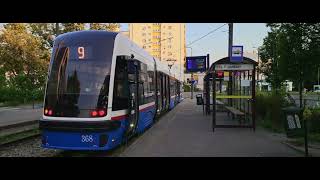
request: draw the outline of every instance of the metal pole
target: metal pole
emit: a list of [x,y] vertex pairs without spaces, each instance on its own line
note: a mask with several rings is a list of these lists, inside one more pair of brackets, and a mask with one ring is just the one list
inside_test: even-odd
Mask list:
[[318,86],[319,84],[319,66],[318,68]]
[[305,138],[304,136],[305,144],[305,156],[308,157],[309,156],[308,149],[308,136],[307,123],[305,119],[303,119],[304,123],[304,132]]
[[[301,63],[299,63],[299,72],[300,70],[299,79],[299,92],[300,98],[299,96],[300,102],[300,109],[303,110],[304,108],[303,109],[302,96],[303,87],[302,74],[302,70]],[[302,116],[304,127],[304,133],[305,149],[305,156],[308,157],[308,140],[307,123],[303,116],[303,112],[304,111],[300,112]]]
[[56,23],[55,26],[55,32],[56,36],[58,36],[60,32],[59,31],[59,23]]
[[191,73],[191,99],[193,99],[193,86],[194,88],[193,81],[193,73]]
[[[191,99],[193,99],[193,90],[194,86],[193,81],[194,80],[193,77],[193,73],[191,74],[192,78],[191,76],[192,83],[191,88]],[[192,55],[192,47],[190,47],[191,51],[191,57]]]
[[259,71],[260,67],[259,64],[260,66],[259,61],[259,48],[257,49],[258,55],[258,63],[257,76],[257,80],[259,81],[260,80],[259,77],[260,69]]
[[231,60],[231,55],[232,51],[230,50],[232,50],[233,40],[233,23],[229,23],[228,26],[229,24],[229,37],[228,52],[229,60]]
[[206,70],[209,70],[210,66],[209,54],[207,54],[207,66]]
[[[216,70],[215,72],[215,67],[213,67],[212,76],[212,92],[213,90],[212,95],[213,108],[212,115],[212,131],[214,132],[216,125],[216,91],[215,87],[216,83],[215,78],[216,78],[215,76]],[[210,105],[209,108],[210,110]]]
[[[193,99],[193,83],[191,83],[191,99]],[[193,73],[191,73],[191,82],[193,82]],[[191,52],[191,57],[192,55],[192,47],[187,47],[185,48],[190,48]]]
[[252,72],[252,94],[251,107],[252,119],[253,131],[257,130],[256,129],[256,108],[255,104],[256,100],[256,94],[255,89],[256,91],[255,87],[256,89],[255,84],[256,86],[255,82],[256,84],[255,79],[255,75],[256,67],[254,64],[254,68]]
[[[229,61],[231,61],[232,52],[233,38],[233,23],[228,23],[229,27],[229,31],[228,36],[229,34],[228,50]],[[228,90],[228,94],[229,96],[232,92],[232,88],[233,88],[232,86],[231,73],[229,75]],[[232,99],[228,99],[228,104],[232,106]]]

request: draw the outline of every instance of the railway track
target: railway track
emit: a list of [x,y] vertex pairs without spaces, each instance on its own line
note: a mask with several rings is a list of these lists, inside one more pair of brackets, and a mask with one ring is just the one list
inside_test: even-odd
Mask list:
[[[106,151],[65,151],[61,150],[45,149],[41,147],[41,142],[40,131],[38,125],[38,121],[36,120],[34,121],[26,122],[12,125],[4,127],[0,127],[0,131],[2,135],[0,137],[0,157],[62,157],[117,157],[121,155],[126,149],[144,134],[144,133],[137,135],[133,137],[127,142],[112,150]],[[155,123],[156,124],[161,116],[160,115]],[[145,130],[148,131],[149,129]]]
[[25,140],[30,139],[35,137],[40,136],[40,132],[38,128],[38,120],[35,120],[31,121],[19,123],[3,126],[0,127],[0,148],[6,146],[13,144],[18,143]]

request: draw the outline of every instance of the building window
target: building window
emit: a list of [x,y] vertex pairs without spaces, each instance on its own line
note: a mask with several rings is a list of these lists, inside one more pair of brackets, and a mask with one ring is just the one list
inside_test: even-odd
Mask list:
[[143,27],[142,30],[146,30],[146,27]]
[[172,26],[168,26],[169,31],[171,28],[172,30]]
[[146,34],[147,33],[142,33],[142,36],[145,36]]
[[146,46],[144,44],[143,48],[146,49]]
[[145,43],[146,41],[146,39],[141,40]]
[[171,48],[173,46],[169,45],[168,44],[168,48]]

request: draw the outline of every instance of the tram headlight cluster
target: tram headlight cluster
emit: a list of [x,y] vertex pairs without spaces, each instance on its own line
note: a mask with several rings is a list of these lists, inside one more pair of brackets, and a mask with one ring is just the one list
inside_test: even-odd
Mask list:
[[47,108],[45,109],[44,110],[44,114],[50,116],[54,115],[53,114],[53,111],[51,109]]
[[90,115],[92,116],[90,117],[102,117],[106,115],[106,111],[102,109],[98,110],[95,110],[91,111]]

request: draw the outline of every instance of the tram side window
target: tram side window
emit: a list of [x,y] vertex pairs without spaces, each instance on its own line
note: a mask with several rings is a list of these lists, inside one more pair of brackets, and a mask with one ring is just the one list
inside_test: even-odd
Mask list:
[[176,95],[175,94],[175,86],[174,85],[175,81],[172,79],[170,79],[170,96]]
[[160,76],[161,76],[159,72],[157,72],[157,96],[160,96],[161,84],[161,80]]
[[147,103],[149,103],[155,101],[155,80],[154,71],[149,70],[148,73],[148,94]]
[[126,61],[122,59],[119,57],[118,56],[116,62],[115,77],[114,82],[113,101],[112,110],[114,111],[118,110],[127,109],[128,107],[128,99],[129,95],[128,88],[129,90],[127,75],[127,65]]
[[140,76],[140,80],[141,86],[139,90],[140,94],[141,92],[141,97],[140,104],[144,104],[148,102],[146,102],[148,91],[148,80],[147,69],[147,65],[142,63],[141,64],[141,71],[139,72]]
[[139,105],[141,105],[145,104],[144,99],[144,88],[143,83],[139,83],[139,98],[140,96],[139,101]]

